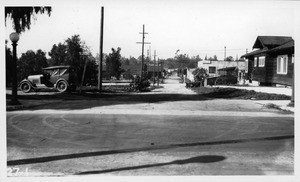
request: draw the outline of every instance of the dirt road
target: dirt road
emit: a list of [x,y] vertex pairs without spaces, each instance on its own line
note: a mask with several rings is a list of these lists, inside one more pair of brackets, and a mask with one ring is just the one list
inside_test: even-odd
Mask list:
[[[19,111],[7,112],[7,146],[8,176],[57,176],[80,175],[203,175],[266,175],[279,174],[290,175],[294,173],[294,117],[290,114],[285,114],[265,108],[258,104],[245,100],[208,99],[196,94],[185,88],[185,84],[180,84],[177,76],[173,75],[159,88],[151,92],[120,95],[108,95],[104,97],[96,95],[89,95],[73,97],[69,96],[64,99],[60,96],[40,97],[46,100],[41,101],[38,96],[36,100],[21,100],[21,102],[32,106]],[[20,169],[18,173],[11,172],[16,168]]]
[[173,74],[166,79],[165,79],[163,84],[160,84],[160,87],[156,89],[152,92],[150,93],[157,94],[155,93],[173,94],[192,94],[190,95],[196,94],[196,93],[189,89],[186,89],[184,83],[180,84],[180,79],[181,78],[177,77],[176,73],[173,73]]

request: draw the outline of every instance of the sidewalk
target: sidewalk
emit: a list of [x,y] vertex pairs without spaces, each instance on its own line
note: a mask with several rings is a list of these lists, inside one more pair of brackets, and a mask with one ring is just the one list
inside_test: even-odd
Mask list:
[[[273,94],[281,94],[289,96],[293,95],[292,94],[292,90],[291,88],[277,87],[273,87],[255,86],[216,86],[214,87],[230,88],[243,89],[248,90],[252,90],[256,92],[268,93]],[[253,102],[260,104],[263,106],[267,106],[268,105],[273,104],[279,107],[280,109],[285,110],[292,112],[295,112],[295,108],[293,107],[288,106],[288,104],[292,101],[288,100],[253,100]]]
[[277,87],[272,87],[256,86],[225,86],[219,85],[221,86],[214,86],[214,87],[231,88],[241,89],[250,90],[254,90],[256,92],[270,93],[277,94],[283,94],[289,96],[293,95],[292,94],[292,90],[291,88]]

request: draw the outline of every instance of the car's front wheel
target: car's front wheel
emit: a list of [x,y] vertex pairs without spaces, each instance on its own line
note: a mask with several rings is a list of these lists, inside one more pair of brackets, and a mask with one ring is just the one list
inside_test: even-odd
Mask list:
[[68,87],[68,85],[66,81],[60,81],[58,82],[56,87],[59,92],[63,92],[67,91]]
[[31,86],[28,82],[24,82],[20,85],[20,89],[23,91],[21,92],[28,93],[31,91]]

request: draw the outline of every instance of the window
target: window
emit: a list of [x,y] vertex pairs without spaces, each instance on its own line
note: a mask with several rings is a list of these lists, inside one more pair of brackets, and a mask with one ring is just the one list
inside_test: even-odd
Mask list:
[[61,76],[68,73],[67,70],[69,69],[61,69],[60,72],[60,76]]
[[257,57],[255,57],[254,60],[254,67],[257,67]]
[[209,73],[214,74],[216,73],[216,67],[209,67]]
[[264,67],[265,65],[265,56],[261,56],[263,57],[259,57],[259,65],[258,63],[259,67]]
[[59,69],[55,69],[54,71],[53,69],[52,76],[54,76],[59,74]]
[[277,59],[277,74],[287,74],[288,62],[288,56],[286,55],[280,55],[282,56],[278,56]]
[[294,54],[292,54],[292,63],[294,63]]

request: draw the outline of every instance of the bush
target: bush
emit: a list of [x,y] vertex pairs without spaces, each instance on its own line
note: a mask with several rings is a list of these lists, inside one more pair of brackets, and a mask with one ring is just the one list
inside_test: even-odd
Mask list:
[[227,76],[221,76],[216,78],[216,81],[215,81],[217,85],[224,85],[237,84],[237,77],[235,76],[229,75],[225,75]]
[[134,89],[136,91],[143,91],[150,86],[150,83],[148,79],[144,79],[140,80],[140,77],[138,77],[134,79],[133,83],[130,84],[130,87]]

